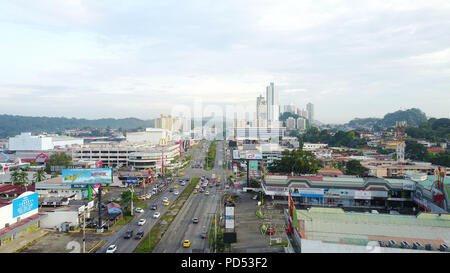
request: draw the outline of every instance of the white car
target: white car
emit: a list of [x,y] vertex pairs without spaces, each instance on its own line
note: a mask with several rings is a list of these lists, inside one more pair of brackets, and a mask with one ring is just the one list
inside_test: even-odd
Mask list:
[[167,197],[164,197],[162,201],[165,203],[165,202],[169,201]]
[[180,192],[176,191],[175,190],[174,195],[178,195],[179,193]]
[[205,195],[209,195],[209,191],[207,191],[206,190]]
[[145,224],[146,220],[144,219],[140,219],[138,223],[139,226],[141,226]]
[[117,249],[117,246],[115,245],[111,245],[107,248],[106,253],[115,253]]
[[153,218],[159,218],[160,216],[160,212],[155,212],[153,216]]
[[137,208],[134,210],[138,213],[142,213],[145,211],[141,208]]

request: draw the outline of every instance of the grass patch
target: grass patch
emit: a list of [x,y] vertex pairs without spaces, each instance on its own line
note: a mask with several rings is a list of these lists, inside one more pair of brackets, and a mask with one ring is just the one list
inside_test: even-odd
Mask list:
[[216,152],[216,141],[213,141],[210,146],[206,155],[205,162],[205,170],[209,171],[213,169],[214,165],[215,156]]
[[123,217],[114,224],[114,226],[119,226],[128,224],[134,217],[130,215],[124,215]]
[[[150,253],[159,242],[167,229],[169,225],[173,220],[192,192],[199,179],[198,177],[192,179],[189,185],[170,207],[166,213],[160,217],[145,238],[138,246],[134,252],[137,253]],[[161,226],[162,221],[166,220],[167,224]]]
[[274,247],[275,246],[282,246],[287,247],[288,246],[288,242],[281,242],[279,243],[272,243],[268,246]]

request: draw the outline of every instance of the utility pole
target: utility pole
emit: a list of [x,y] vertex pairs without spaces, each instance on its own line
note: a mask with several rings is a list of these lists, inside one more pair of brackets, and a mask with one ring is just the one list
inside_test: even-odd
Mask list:
[[86,207],[84,207],[83,218],[83,253],[85,253],[85,240],[86,242],[85,236],[86,220],[85,216],[86,212]]

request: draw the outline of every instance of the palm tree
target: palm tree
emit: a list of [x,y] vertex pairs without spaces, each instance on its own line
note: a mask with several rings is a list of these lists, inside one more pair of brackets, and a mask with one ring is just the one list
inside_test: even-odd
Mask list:
[[35,180],[35,182],[39,182],[45,179],[46,177],[45,173],[46,174],[44,169],[40,169],[36,172],[35,172],[33,177]]
[[11,180],[12,184],[19,182],[18,179],[19,181],[20,171],[17,169],[16,169],[9,175],[11,176]]

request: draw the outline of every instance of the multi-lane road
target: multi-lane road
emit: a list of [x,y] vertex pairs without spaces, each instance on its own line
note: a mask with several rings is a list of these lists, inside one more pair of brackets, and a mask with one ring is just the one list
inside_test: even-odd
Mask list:
[[[174,193],[169,191],[169,188],[178,183],[178,179],[182,179],[198,177],[205,175],[208,176],[208,172],[202,169],[194,168],[189,168],[184,171],[184,175],[178,178],[174,178],[173,185],[169,185],[164,190],[145,202],[148,206],[143,213],[138,213],[134,212],[135,217],[119,231],[109,236],[105,243],[96,253],[104,253],[109,246],[113,244],[117,246],[117,253],[130,253],[135,250],[140,241],[134,239],[134,236],[137,232],[142,231],[147,234],[158,220],[153,217],[154,212],[157,211],[162,215],[167,212],[169,206],[164,206],[162,201],[164,197],[167,197],[172,205],[174,200],[180,196],[189,183],[186,183],[185,186],[181,186],[177,190],[179,191],[179,195],[175,195]],[[203,160],[206,154],[209,145],[198,145],[200,146],[190,151],[193,156],[193,162]],[[123,238],[128,230],[133,230],[133,237],[129,239]],[[142,226],[138,226],[138,222],[141,218],[146,219],[146,223]],[[157,204],[157,210],[151,210],[150,208],[152,204]],[[179,215],[174,219],[179,219],[183,217],[182,210]],[[189,205],[189,200],[184,206]]]
[[[207,172],[206,178],[211,178],[212,174],[215,174],[216,178],[221,177],[221,182],[219,187],[213,186],[212,188],[208,186],[205,190],[209,192],[209,195],[200,192],[196,194],[192,193],[169,227],[160,241],[153,251],[155,253],[181,253],[204,252],[209,249],[207,238],[203,239],[201,237],[202,231],[206,230],[209,236],[210,227],[215,214],[220,207],[221,198],[223,194],[224,183],[226,179],[223,167],[224,155],[224,141],[217,141],[215,162],[213,170]],[[183,240],[190,240],[192,245],[188,248],[183,247]],[[199,219],[199,223],[193,223],[192,219],[195,217]]]

